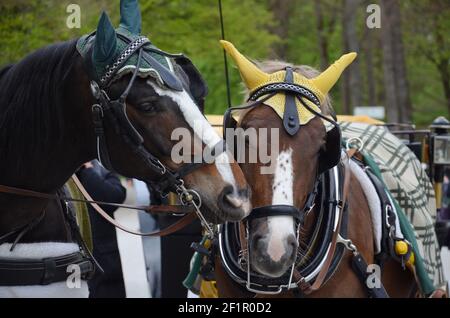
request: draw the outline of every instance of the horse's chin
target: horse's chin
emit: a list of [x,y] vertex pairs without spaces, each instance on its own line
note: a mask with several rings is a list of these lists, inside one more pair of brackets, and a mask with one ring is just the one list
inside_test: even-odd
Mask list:
[[217,202],[212,200],[208,200],[207,198],[203,198],[203,203],[201,208],[201,212],[206,220],[210,223],[218,225],[218,224],[222,224],[226,222],[238,222],[248,215],[248,213],[251,209],[250,205],[246,206],[244,210],[240,211],[237,213],[228,213],[218,206]]
[[284,275],[290,267],[291,266],[284,266],[278,269],[266,269],[264,265],[262,266],[258,266],[258,264],[253,263],[252,266],[251,266],[254,271],[264,276],[266,276],[272,278],[278,278]]
[[210,207],[205,205],[201,208],[201,212],[208,223],[214,224],[217,225],[222,224],[228,221],[225,217],[221,215],[220,210],[216,207]]
[[204,205],[200,210],[207,222],[215,225],[219,225],[228,222],[237,222],[241,221],[242,218],[236,218],[232,216],[224,214],[221,210],[215,207],[211,208],[207,206]]

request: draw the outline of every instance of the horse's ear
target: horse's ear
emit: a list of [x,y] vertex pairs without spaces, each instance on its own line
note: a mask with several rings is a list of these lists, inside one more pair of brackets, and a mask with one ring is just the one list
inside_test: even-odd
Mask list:
[[132,34],[139,35],[141,32],[141,14],[139,8],[138,0],[120,0],[120,23],[119,27],[128,31]]
[[114,28],[107,14],[103,12],[100,19],[97,27],[94,46],[93,53],[93,64],[107,64],[113,60],[115,56],[117,44],[116,33]]
[[207,96],[208,92],[208,87],[206,83],[198,69],[194,66],[190,59],[184,56],[175,58],[176,63],[184,72],[187,76],[189,80],[189,89],[191,94],[200,110],[203,112],[204,108],[205,97]]

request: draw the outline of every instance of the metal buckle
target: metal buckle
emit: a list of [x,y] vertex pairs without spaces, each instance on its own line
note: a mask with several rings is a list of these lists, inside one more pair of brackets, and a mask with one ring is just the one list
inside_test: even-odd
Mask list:
[[91,81],[90,84],[90,88],[93,95],[96,100],[98,100],[100,99],[101,91],[99,86],[97,82],[93,81]]
[[239,251],[238,258],[238,264],[239,264],[241,268],[245,270],[244,266],[248,265],[247,264],[247,259],[248,249],[242,249]]
[[158,159],[155,159],[157,160],[153,160],[155,161],[153,162],[155,166],[159,166],[161,176],[162,175],[164,175],[167,171],[167,169],[165,165]]
[[315,202],[310,206],[306,208],[304,212],[305,216],[309,216],[307,215],[312,211],[316,204]]
[[102,106],[99,104],[93,104],[91,108],[92,113],[96,112],[94,111],[98,109],[99,111],[100,116],[102,116],[99,118],[103,118],[104,116],[104,114]]
[[346,249],[352,252],[355,256],[359,254],[359,253],[356,246],[353,243],[351,239],[345,239],[339,234],[338,234],[336,242],[338,244],[343,244]]
[[201,198],[197,191],[191,189],[187,189],[184,185],[184,181],[180,178],[180,182],[177,186],[177,193],[179,197],[180,201],[182,205],[193,205],[195,209],[195,212],[199,218],[203,227],[206,229],[208,238],[213,240],[215,233],[211,225],[209,224],[200,210],[201,205],[202,203]]
[[385,221],[388,228],[389,228],[393,226],[395,227],[395,221],[394,219],[394,224],[391,225],[389,221],[389,216],[390,218],[389,212],[393,213],[393,210],[391,205],[389,204],[387,204],[385,208],[385,215],[386,213],[385,217],[386,217]]
[[346,150],[355,149],[359,152],[364,148],[364,143],[360,138],[356,137],[352,137],[348,139],[346,143]]
[[283,290],[283,288],[282,286],[278,286],[276,287],[277,289],[273,291],[261,290],[252,288],[251,285],[252,284],[251,282],[247,282],[246,287],[247,290],[253,293],[257,294],[272,295],[276,295],[280,294]]

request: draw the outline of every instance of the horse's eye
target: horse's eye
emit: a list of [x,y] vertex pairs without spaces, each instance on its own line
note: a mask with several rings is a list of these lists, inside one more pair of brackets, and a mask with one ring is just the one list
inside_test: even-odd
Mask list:
[[150,102],[146,102],[139,104],[139,109],[144,112],[148,112],[148,113],[152,112],[156,110],[155,104]]

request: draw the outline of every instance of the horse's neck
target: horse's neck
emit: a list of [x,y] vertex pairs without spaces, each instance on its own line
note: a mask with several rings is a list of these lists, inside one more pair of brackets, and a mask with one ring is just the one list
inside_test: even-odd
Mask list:
[[[93,159],[95,155],[95,146],[91,124],[89,116],[83,109],[88,107],[80,105],[80,100],[74,100],[69,97],[66,105],[61,105],[64,109],[64,131],[51,131],[49,144],[43,149],[38,151],[34,157],[22,158],[22,164],[19,166],[13,162],[14,158],[7,160],[3,156],[0,163],[3,171],[0,175],[0,184],[13,186],[46,193],[55,193],[83,163]],[[23,197],[0,193],[0,234],[8,232],[12,228],[32,219],[38,215],[48,204],[47,200]],[[48,215],[53,217],[54,222],[61,223],[54,211]],[[11,135],[16,132],[3,132]],[[62,141],[59,136],[63,136]]]

